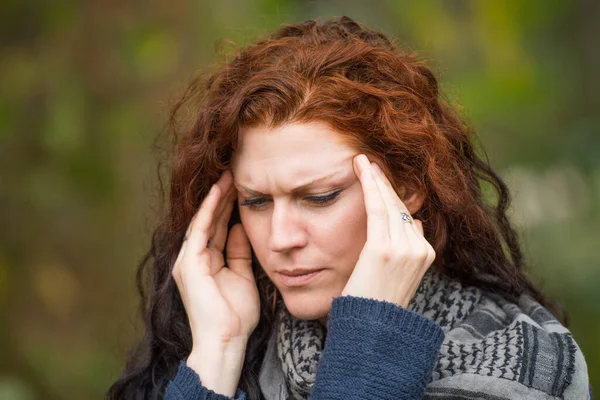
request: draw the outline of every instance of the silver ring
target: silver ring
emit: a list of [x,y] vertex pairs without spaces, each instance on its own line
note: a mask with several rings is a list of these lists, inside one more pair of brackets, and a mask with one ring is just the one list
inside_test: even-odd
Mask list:
[[403,221],[403,222],[408,223],[412,223],[413,221],[412,217],[408,214],[404,212],[401,212],[401,217]]

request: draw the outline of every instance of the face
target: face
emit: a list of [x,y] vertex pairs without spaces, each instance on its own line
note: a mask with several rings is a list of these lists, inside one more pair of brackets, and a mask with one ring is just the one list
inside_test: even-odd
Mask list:
[[[265,272],[279,290],[290,313],[300,319],[312,320],[318,319],[325,323],[333,298],[340,295],[353,271],[366,240],[367,219],[361,186],[352,166],[352,159],[359,153],[342,142],[342,135],[321,122],[289,124],[275,129],[260,127],[244,128],[240,133],[240,145],[232,161],[234,183],[237,189],[241,220],[257,258]],[[278,271],[296,269],[322,269],[307,283],[300,286],[289,285]]]

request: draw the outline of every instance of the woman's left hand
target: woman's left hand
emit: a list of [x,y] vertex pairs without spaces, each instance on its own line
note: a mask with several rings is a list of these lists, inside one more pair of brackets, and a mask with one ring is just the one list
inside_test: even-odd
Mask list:
[[375,163],[370,163],[366,155],[359,155],[354,158],[354,167],[362,187],[367,215],[367,239],[354,270],[341,294],[374,299],[391,302],[406,308],[414,296],[423,276],[435,259],[435,251],[424,237],[421,221],[410,219],[413,223],[403,220],[402,213],[410,214],[407,208],[397,195],[386,176]]

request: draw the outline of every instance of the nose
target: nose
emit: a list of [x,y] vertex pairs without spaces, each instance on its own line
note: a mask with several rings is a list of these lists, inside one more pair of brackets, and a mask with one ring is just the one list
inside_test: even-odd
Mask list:
[[303,224],[300,217],[292,204],[288,204],[275,202],[271,219],[271,230],[269,240],[269,249],[274,252],[285,252],[297,247],[304,247],[306,244],[306,235]]

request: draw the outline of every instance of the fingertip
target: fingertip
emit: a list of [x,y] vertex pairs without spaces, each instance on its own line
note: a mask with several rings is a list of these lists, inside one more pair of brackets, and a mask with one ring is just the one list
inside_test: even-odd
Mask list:
[[[223,173],[225,179],[228,183],[232,183],[233,179],[233,175],[231,170],[230,169],[226,169]],[[230,181],[232,182],[229,182]]]
[[413,219],[413,222],[419,232],[424,236],[424,231],[423,226],[421,221],[417,219]]
[[220,189],[219,185],[215,183],[215,184],[212,185],[210,190],[208,194],[210,196],[215,196],[218,194],[220,194]]
[[[213,185],[213,187],[217,187],[220,196],[227,193],[228,192],[233,181],[232,175],[229,169],[228,169],[221,171],[221,174],[218,179]],[[212,187],[211,190],[212,192]]]
[[353,169],[358,178],[359,176],[360,178],[360,167],[358,162],[358,158],[360,155],[360,154],[353,157]]

